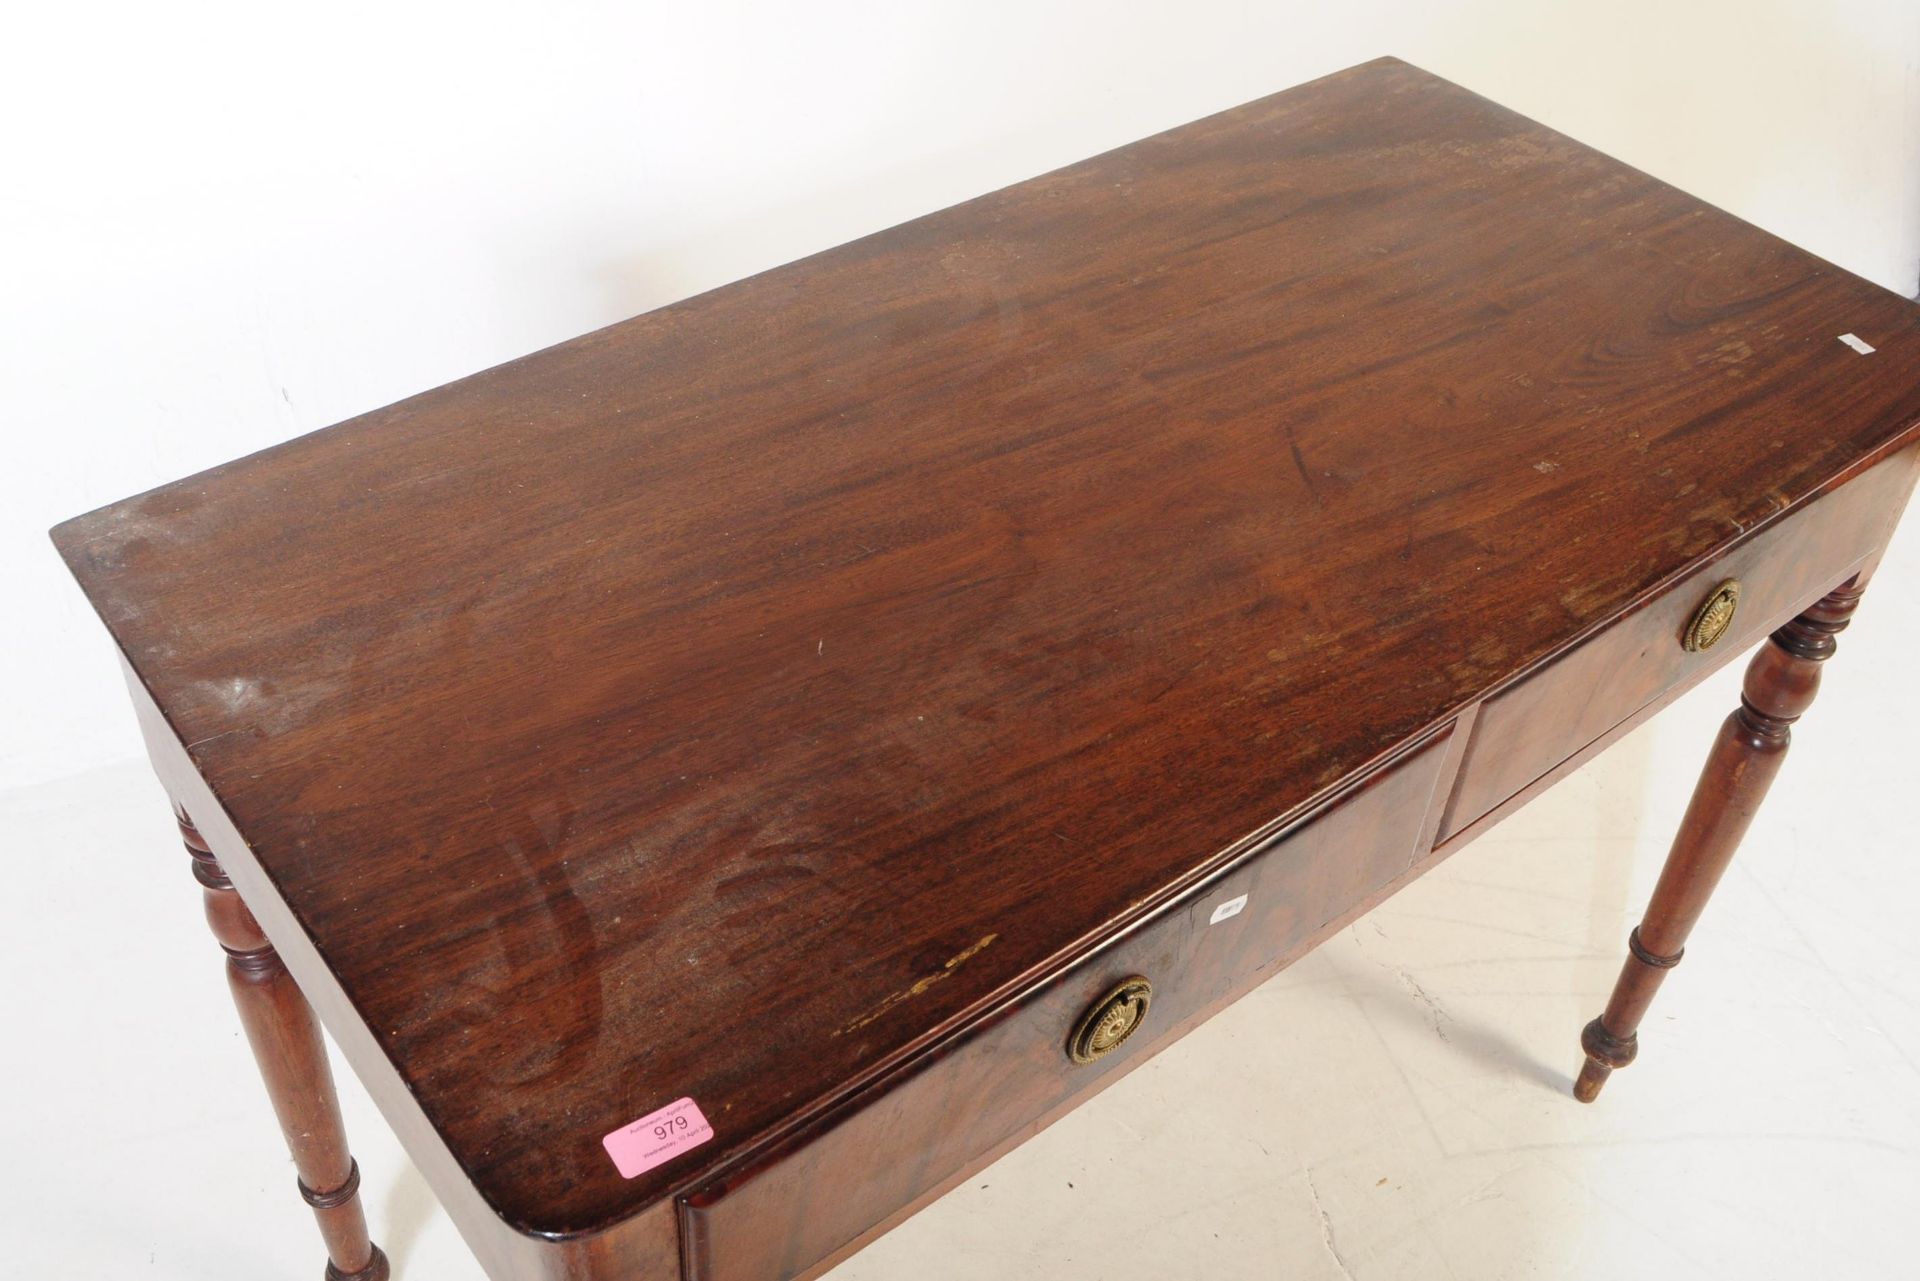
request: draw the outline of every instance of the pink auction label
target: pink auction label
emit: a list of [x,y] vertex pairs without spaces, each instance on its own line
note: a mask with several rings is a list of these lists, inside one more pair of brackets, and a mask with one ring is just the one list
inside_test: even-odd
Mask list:
[[701,1145],[713,1137],[714,1131],[695,1102],[688,1096],[667,1105],[605,1136],[602,1142],[623,1178],[631,1179],[663,1163],[679,1153]]

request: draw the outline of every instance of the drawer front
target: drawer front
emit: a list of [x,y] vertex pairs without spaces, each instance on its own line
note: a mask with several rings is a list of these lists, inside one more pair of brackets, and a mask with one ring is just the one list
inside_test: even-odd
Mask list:
[[[1912,451],[1878,465],[1746,541],[1529,678],[1488,700],[1481,710],[1440,835],[1440,842],[1482,817],[1674,687],[1692,681],[1723,664],[1838,585],[1881,545],[1914,480]],[[1741,589],[1730,627],[1710,648],[1691,651],[1685,646],[1688,629],[1720,584],[1737,579]]]
[[[1278,970],[1368,906],[1407,872],[1435,792],[1447,735],[1443,732],[1291,832],[1249,854],[914,1069],[760,1162],[682,1202],[688,1276],[705,1281],[772,1281],[811,1274],[996,1157]],[[1068,1045],[1085,1016],[1122,982],[1138,975],[1151,984],[1151,997],[1135,1032],[1092,1062],[1075,1062]],[[1088,1030],[1095,1051],[1125,1024],[1124,1012],[1099,1035]]]

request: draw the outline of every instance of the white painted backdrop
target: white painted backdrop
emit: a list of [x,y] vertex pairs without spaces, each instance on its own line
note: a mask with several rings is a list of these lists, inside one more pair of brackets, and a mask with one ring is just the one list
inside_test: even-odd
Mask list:
[[1323,3],[820,0],[809,4],[466,4],[57,4],[12,12],[0,48],[0,415],[6,447],[0,545],[6,669],[0,692],[0,790],[46,781],[138,752],[104,638],[43,536],[55,521],[642,311],[1381,53],[1396,53],[1589,142],[1894,289],[1913,294],[1920,262],[1920,7],[1911,0],[1617,0],[1604,6],[1543,0],[1347,0]]

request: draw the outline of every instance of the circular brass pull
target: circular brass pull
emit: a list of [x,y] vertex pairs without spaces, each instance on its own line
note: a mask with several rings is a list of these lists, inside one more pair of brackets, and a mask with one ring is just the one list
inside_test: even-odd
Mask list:
[[1150,983],[1143,977],[1134,976],[1121,982],[1098,1001],[1083,1015],[1073,1032],[1068,1044],[1069,1056],[1077,1063],[1091,1063],[1117,1048],[1133,1035],[1143,1021],[1151,1001],[1152,991]]
[[1683,647],[1690,652],[1705,651],[1717,643],[1730,629],[1740,599],[1741,585],[1737,579],[1728,579],[1719,584],[1695,612],[1683,636]]

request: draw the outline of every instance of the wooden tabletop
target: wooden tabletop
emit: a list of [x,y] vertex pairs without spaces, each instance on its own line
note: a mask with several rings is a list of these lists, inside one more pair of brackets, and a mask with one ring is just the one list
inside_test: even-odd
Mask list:
[[[63,524],[54,537],[130,662],[269,877],[480,1192],[513,1224],[552,1232],[608,1225],[746,1151],[922,1048],[1212,860],[1651,591],[1709,550],[1807,500],[1920,422],[1920,314],[1913,305],[1608,158],[1406,64],[1383,59],[1213,117],[584,337]],[[713,1120],[715,1140],[630,1182],[609,1161],[601,1136],[683,1096]]]

